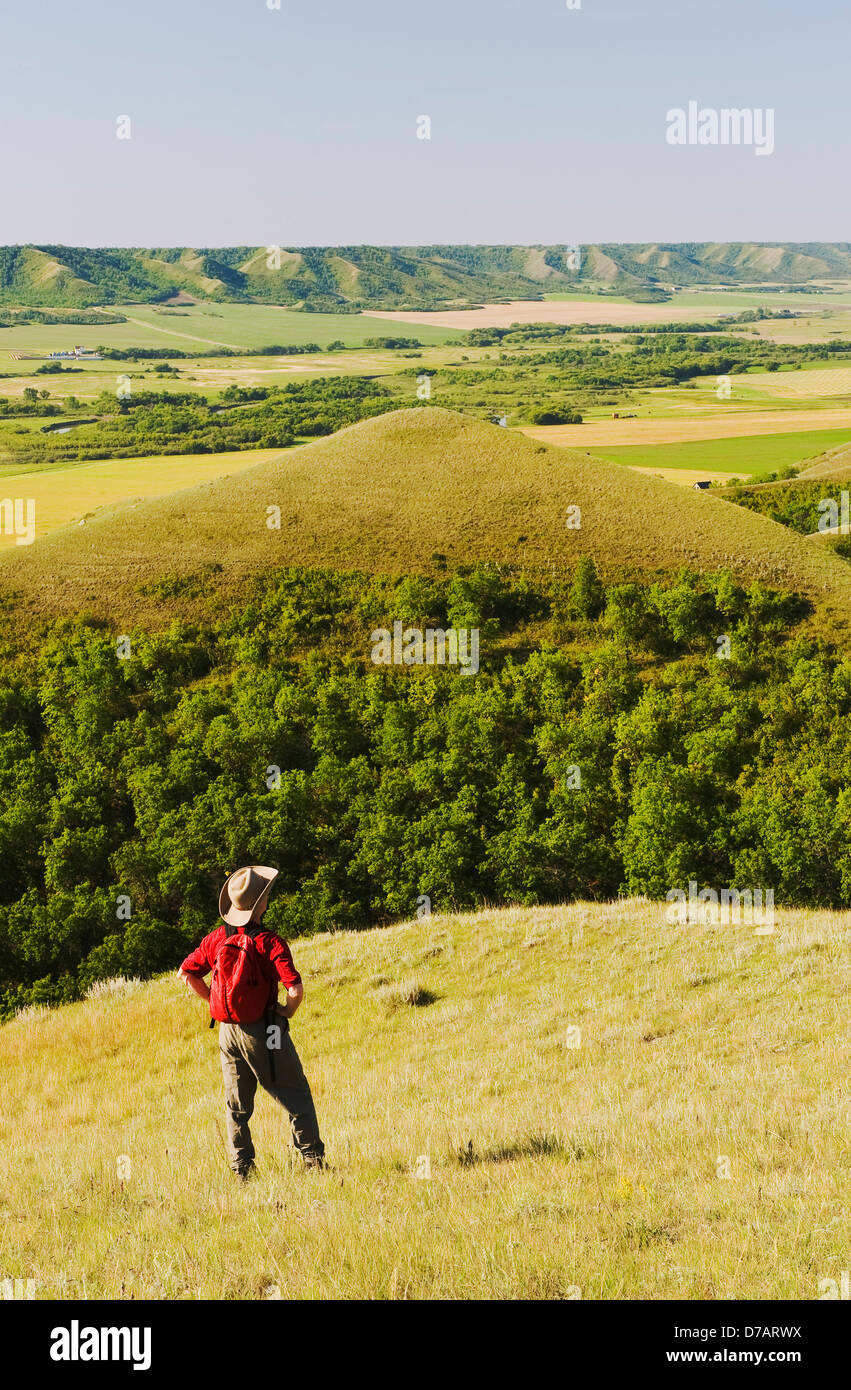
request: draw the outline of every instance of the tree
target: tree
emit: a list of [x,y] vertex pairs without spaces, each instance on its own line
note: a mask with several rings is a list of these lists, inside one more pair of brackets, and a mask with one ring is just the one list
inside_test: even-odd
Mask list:
[[572,609],[582,617],[589,619],[596,619],[602,613],[605,602],[605,588],[598,575],[593,557],[583,555],[578,562],[569,596]]

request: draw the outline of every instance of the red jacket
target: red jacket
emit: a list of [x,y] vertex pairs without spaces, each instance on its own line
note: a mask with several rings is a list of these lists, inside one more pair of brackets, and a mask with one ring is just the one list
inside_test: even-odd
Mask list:
[[[268,975],[270,989],[269,1006],[277,1002],[279,981],[289,986],[301,983],[301,976],[295,968],[289,945],[275,934],[264,929],[253,940],[261,962],[261,966]],[[185,973],[203,977],[212,971],[218,949],[226,938],[227,927],[222,923],[212,932],[205,936],[199,945],[183,962],[181,968]]]

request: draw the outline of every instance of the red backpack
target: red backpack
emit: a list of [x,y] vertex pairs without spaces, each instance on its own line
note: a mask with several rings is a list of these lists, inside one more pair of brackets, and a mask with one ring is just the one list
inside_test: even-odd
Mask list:
[[213,968],[210,998],[211,1026],[213,1021],[247,1024],[262,1020],[269,1006],[272,989],[271,983],[255,943],[255,937],[265,929],[253,923],[246,929],[227,926],[227,934],[218,949]]

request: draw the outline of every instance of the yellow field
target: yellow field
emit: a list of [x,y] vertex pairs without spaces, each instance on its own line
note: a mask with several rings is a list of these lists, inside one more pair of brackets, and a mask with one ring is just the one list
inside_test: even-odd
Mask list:
[[781,398],[793,399],[814,397],[851,396],[851,367],[811,371],[805,370],[777,373],[759,373],[735,375],[730,379],[733,392],[738,388],[754,389]]
[[[123,501],[163,496],[182,488],[224,477],[277,457],[281,450],[255,450],[203,455],[155,456],[84,463],[66,468],[20,474],[4,474],[0,483],[3,498],[35,499],[36,538],[43,537],[61,527],[89,516],[101,508]],[[0,549],[16,548],[15,536],[0,533]]]
[[363,311],[364,316],[402,323],[430,325],[467,331],[476,328],[508,326],[515,323],[578,324],[582,323],[639,325],[678,321],[691,322],[699,317],[701,321],[715,318],[727,311],[723,306],[701,308],[675,306],[669,303],[653,304],[622,303],[598,298],[590,300],[540,301],[517,300],[504,304],[488,305],[478,309],[423,311]]
[[695,442],[704,440],[835,429],[851,427],[851,408],[831,408],[817,411],[709,411],[697,418],[673,419],[589,420],[580,425],[560,425],[523,427],[521,433],[539,441],[572,449]]
[[34,1280],[35,1298],[195,1299],[819,1299],[821,1282],[848,1268],[848,913],[777,910],[774,932],[760,937],[750,924],[668,924],[665,904],[636,899],[440,916],[371,931],[325,934],[293,943],[307,998],[291,1029],[314,1093],[330,1169],[310,1174],[294,1164],[285,1114],[261,1091],[252,1124],[258,1159],[257,1176],[243,1187],[228,1170],[222,1139],[224,1106],[216,1033],[206,1029],[207,1010],[169,974],[149,984],[117,981],[96,986],[93,998],[54,1012],[35,1008],[0,1029],[2,1075],[0,1264],[6,1276]]

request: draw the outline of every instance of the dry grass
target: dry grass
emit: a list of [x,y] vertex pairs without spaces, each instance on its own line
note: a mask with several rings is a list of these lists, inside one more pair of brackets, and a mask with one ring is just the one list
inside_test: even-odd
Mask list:
[[[713,497],[582,455],[536,445],[515,433],[440,408],[399,411],[360,423],[250,469],[129,508],[106,509],[84,527],[71,527],[0,555],[0,588],[15,595],[17,620],[87,609],[121,625],[156,624],[239,596],[247,574],[285,563],[400,574],[432,568],[435,553],[446,555],[448,565],[473,561],[508,562],[531,569],[572,569],[580,555],[590,554],[606,577],[662,575],[686,565],[707,571],[727,567],[745,581],[757,579],[811,594],[823,603],[828,624],[839,633],[851,615],[851,574],[845,564],[773,521]],[[166,602],[140,594],[141,586],[165,575],[193,575],[211,563],[222,568],[204,580],[202,597]],[[568,529],[566,521],[571,506],[581,508],[581,529]],[[280,506],[280,530],[267,527],[269,507]]]
[[851,477],[851,445],[845,444],[829,451],[821,458],[807,468],[802,470],[798,476],[800,481],[811,481],[823,478],[827,480],[846,481]]
[[[670,925],[663,905],[635,900],[613,904],[488,911],[294,943],[308,992],[292,1031],[313,1087],[331,1166],[324,1174],[304,1174],[292,1160],[283,1113],[261,1093],[253,1123],[260,1172],[245,1189],[228,1172],[222,1143],[223,1101],[216,1042],[201,1005],[169,975],[135,991],[108,992],[55,1014],[21,1018],[0,1029],[4,1100],[0,1132],[0,1276],[35,1279],[37,1297],[281,1298],[818,1298],[818,1282],[848,1268],[848,951],[851,913],[779,912],[774,936],[756,937],[751,926]],[[375,991],[413,979],[435,1002],[385,1008]]]

